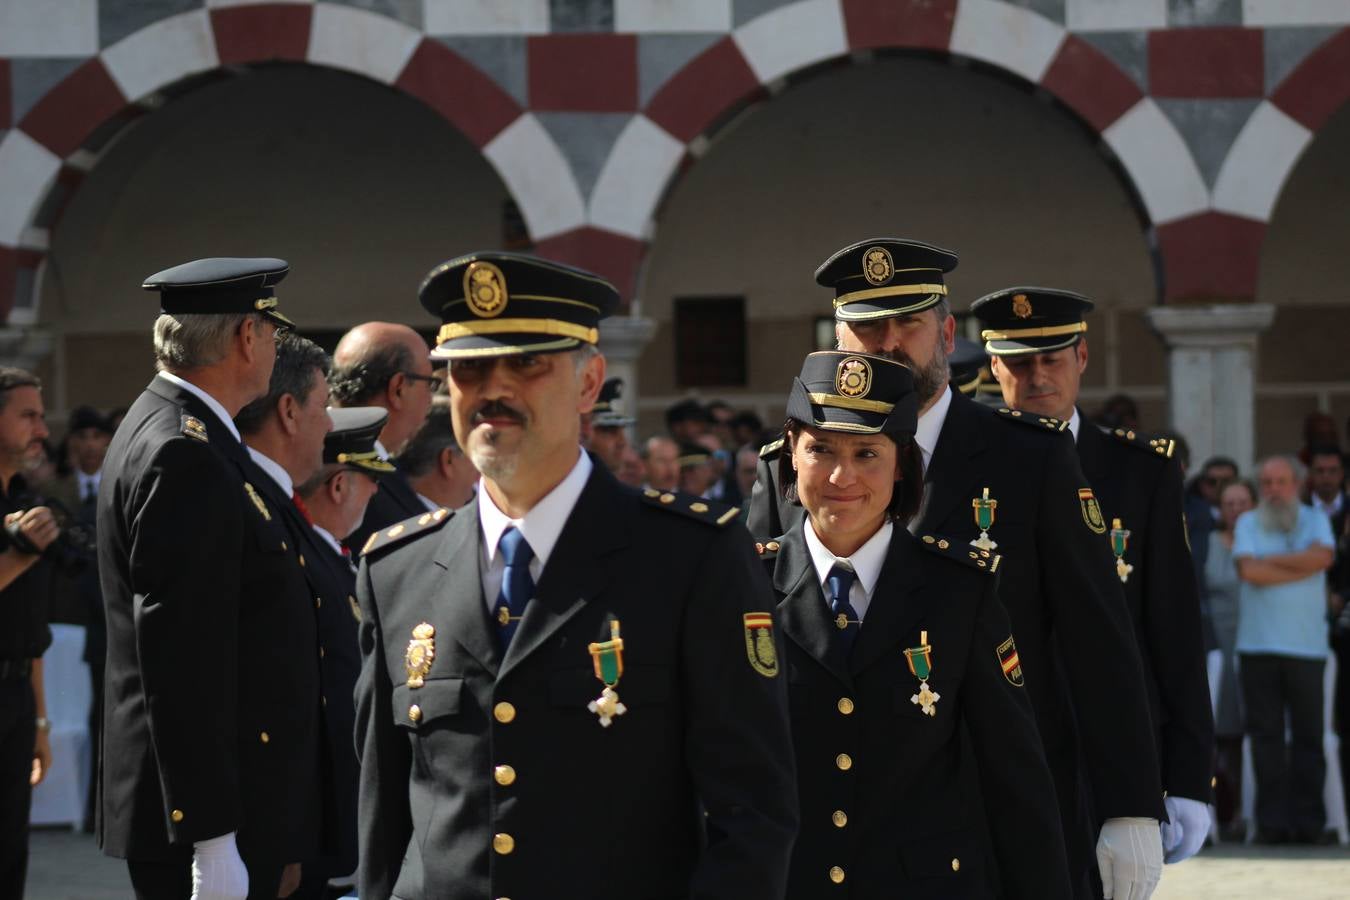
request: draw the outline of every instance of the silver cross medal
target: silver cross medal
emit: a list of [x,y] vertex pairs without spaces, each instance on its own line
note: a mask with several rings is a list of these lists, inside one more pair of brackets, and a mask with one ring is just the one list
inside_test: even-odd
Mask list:
[[923,713],[930,716],[935,716],[936,712],[935,708],[935,704],[940,698],[940,694],[931,690],[926,681],[921,681],[919,692],[911,696],[911,703],[919,705]]
[[599,724],[603,727],[609,727],[615,717],[627,713],[627,707],[619,699],[618,693],[610,687],[606,686],[599,697],[588,703],[587,709],[598,716]]

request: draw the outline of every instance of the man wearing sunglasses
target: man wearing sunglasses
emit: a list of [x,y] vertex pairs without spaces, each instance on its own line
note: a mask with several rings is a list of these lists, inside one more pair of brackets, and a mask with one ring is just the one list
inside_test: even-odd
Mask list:
[[[383,322],[366,322],[351,329],[338,341],[329,378],[334,407],[375,406],[387,410],[388,418],[380,433],[377,449],[386,456],[396,457],[422,424],[441,379],[432,370],[427,343],[409,326]],[[346,540],[346,546],[357,553],[372,532],[427,510],[404,474],[396,471],[383,478],[378,493],[371,500],[364,519]]]

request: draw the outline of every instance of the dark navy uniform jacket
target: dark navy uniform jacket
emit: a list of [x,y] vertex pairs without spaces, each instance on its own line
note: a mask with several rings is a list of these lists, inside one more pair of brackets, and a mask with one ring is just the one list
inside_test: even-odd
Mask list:
[[[786,706],[786,689],[771,631],[772,592],[736,512],[683,495],[648,495],[621,485],[597,463],[565,525],[505,655],[483,597],[478,507],[413,519],[379,534],[358,575],[363,667],[357,691],[357,725],[361,759],[359,895],[365,900],[473,900],[583,897],[592,900],[702,898],[781,899],[797,820],[797,798]],[[620,621],[624,667],[617,691],[628,711],[603,728],[587,705],[602,692],[588,644],[610,640],[613,621]],[[409,684],[409,645],[421,625],[433,658],[421,685]]]
[[98,831],[100,846],[111,856],[142,860],[178,860],[191,852],[191,843],[235,831],[244,861],[295,862],[313,858],[320,848],[324,786],[320,681],[314,609],[295,547],[283,525],[282,513],[250,479],[256,470],[243,447],[199,397],[157,376],[132,406],[111,443],[103,469],[98,514],[99,563],[108,624],[108,652]]
[[[897,527],[854,647],[845,655],[803,533],[800,525],[778,541],[773,575],[778,621],[786,639],[789,694],[802,823],[793,855],[788,895],[792,900],[884,898],[1069,898],[1071,894],[1058,808],[1007,616],[996,593],[999,556],[926,534],[922,540]],[[914,701],[921,684],[906,662],[904,650],[919,647],[924,636],[931,648],[929,687],[939,694],[931,717]],[[963,796],[963,781],[977,778],[986,804],[972,810]],[[985,827],[991,835],[998,873],[983,865]]]

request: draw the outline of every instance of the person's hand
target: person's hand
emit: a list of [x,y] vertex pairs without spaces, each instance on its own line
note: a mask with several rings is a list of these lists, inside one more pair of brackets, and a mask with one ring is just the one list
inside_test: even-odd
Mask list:
[[249,881],[247,870],[238,851],[235,832],[195,843],[191,869],[192,887],[191,900],[247,900]]
[[1159,823],[1156,819],[1127,817],[1108,819],[1102,827],[1096,847],[1096,852],[1105,900],[1149,900],[1161,877],[1163,852]]
[[24,511],[12,513],[5,516],[5,525],[8,530],[15,531],[40,555],[60,534],[60,529],[50,509],[44,506],[37,506]]
[[1198,852],[1210,830],[1211,820],[1209,808],[1205,803],[1188,798],[1168,795],[1163,800],[1170,821],[1161,823],[1161,838],[1165,854],[1164,863],[1171,864],[1181,862]]
[[44,730],[37,730],[36,735],[30,777],[30,785],[35,787],[43,781],[51,767],[52,757],[48,732]]
[[286,865],[283,870],[277,894],[277,898],[287,898],[300,886],[302,875],[302,863],[292,863]]

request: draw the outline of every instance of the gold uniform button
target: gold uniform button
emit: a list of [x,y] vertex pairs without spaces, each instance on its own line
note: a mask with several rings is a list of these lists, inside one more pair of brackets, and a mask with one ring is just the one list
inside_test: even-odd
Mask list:
[[840,713],[847,716],[853,713],[855,706],[851,698],[846,697],[838,699],[837,708]]
[[494,768],[494,778],[499,785],[508,786],[514,783],[516,779],[516,773],[512,766],[506,765],[501,765]]
[[514,706],[508,702],[498,702],[493,709],[494,718],[500,723],[506,724],[512,722],[516,716],[516,711]]
[[958,872],[960,868],[960,862],[959,858],[953,858],[951,861],[951,868],[953,872]]
[[260,733],[260,739],[261,743],[266,744],[270,742],[270,738],[269,734],[265,731]]
[[315,607],[320,609],[322,602],[321,598],[317,597],[315,599]]
[[327,655],[323,646],[320,646],[319,650],[319,654],[321,658],[323,658]]
[[281,550],[285,552],[288,548],[287,542],[283,541],[281,543]]
[[411,722],[418,723],[422,717],[422,711],[418,705],[415,704],[409,707],[408,715]]
[[845,771],[851,769],[853,762],[850,756],[846,753],[841,753],[836,758],[836,764],[839,769]]
[[832,866],[829,871],[829,877],[832,882],[836,884],[842,883],[845,879],[845,872],[840,866]]
[[836,810],[832,815],[832,821],[835,826],[839,828],[844,828],[847,824],[848,818],[845,812],[841,810]]
[[305,558],[303,554],[298,554],[298,560],[299,564],[302,568],[306,566],[306,562]]
[[321,696],[321,705],[325,707],[326,707],[326,696]]
[[492,843],[494,851],[500,855],[508,855],[513,852],[515,845],[515,840],[510,834],[504,833],[498,833],[494,835]]
[[184,813],[178,809],[174,809],[171,813],[171,820],[175,823],[181,823],[184,818]]

